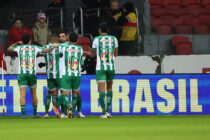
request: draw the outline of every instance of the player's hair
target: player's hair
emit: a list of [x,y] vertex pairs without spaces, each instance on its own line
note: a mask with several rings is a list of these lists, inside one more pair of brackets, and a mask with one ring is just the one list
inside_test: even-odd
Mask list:
[[61,34],[65,34],[67,37],[67,33],[65,31],[61,31],[60,30],[59,35]]
[[49,39],[49,42],[54,43],[58,43],[59,42],[59,38],[58,35],[54,34],[52,34]]
[[101,24],[100,22],[99,29],[102,29],[100,30],[104,33],[108,33],[109,28],[107,23],[106,22],[102,22]]
[[22,44],[28,44],[30,42],[31,38],[30,34],[26,34],[28,33],[24,34],[23,34],[21,38],[22,42],[24,43]]
[[78,36],[75,32],[71,32],[69,36],[69,37],[70,42],[74,42],[73,43],[77,42]]

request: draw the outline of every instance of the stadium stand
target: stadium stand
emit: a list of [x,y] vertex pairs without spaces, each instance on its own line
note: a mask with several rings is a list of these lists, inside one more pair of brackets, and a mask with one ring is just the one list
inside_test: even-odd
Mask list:
[[167,8],[174,9],[181,8],[182,6],[182,0],[163,0],[163,6]]
[[188,55],[192,54],[192,41],[191,43],[188,37],[178,36],[176,36],[172,38],[172,43],[173,45],[176,49],[176,54],[179,55]]
[[199,0],[183,0],[182,3],[184,7],[191,8],[200,8],[201,6],[201,1]]
[[202,5],[207,8],[209,8],[210,6],[210,1],[208,0],[202,0]]
[[89,49],[91,45],[91,40],[87,37],[79,37],[77,43],[77,44],[82,46],[84,51],[89,51]]
[[161,8],[163,5],[163,1],[161,0],[149,0],[149,2],[151,6],[152,10],[154,8]]

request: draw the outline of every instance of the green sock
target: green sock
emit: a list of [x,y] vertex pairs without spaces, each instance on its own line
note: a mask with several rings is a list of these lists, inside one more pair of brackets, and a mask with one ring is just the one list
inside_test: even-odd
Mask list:
[[63,103],[61,106],[61,112],[64,113],[65,111]]
[[26,114],[25,109],[25,105],[21,105],[21,111],[23,116],[27,115]]
[[74,114],[76,109],[77,103],[77,95],[73,95],[72,100],[72,111]]
[[81,112],[81,107],[82,103],[81,96],[77,96],[77,106],[78,112]]
[[63,94],[59,95],[57,99],[56,106],[58,109],[63,103],[63,95],[61,95]]
[[110,108],[112,103],[113,92],[111,91],[110,90],[107,94],[107,108],[106,112],[110,113],[108,112],[110,112]]
[[99,93],[100,95],[99,94],[100,98],[100,102],[103,114],[104,116],[106,114],[105,105],[105,93]]
[[46,114],[50,111],[49,110],[51,99],[51,95],[48,94],[45,99],[45,112]]
[[57,105],[58,97],[54,95],[52,97],[53,106],[56,106]]
[[64,105],[68,106],[66,107],[70,106],[69,96],[67,95],[63,95],[63,101]]
[[37,114],[37,106],[33,106],[34,110],[34,116],[38,115]]
[[63,112],[66,116],[67,114],[67,106],[65,105],[63,105]]

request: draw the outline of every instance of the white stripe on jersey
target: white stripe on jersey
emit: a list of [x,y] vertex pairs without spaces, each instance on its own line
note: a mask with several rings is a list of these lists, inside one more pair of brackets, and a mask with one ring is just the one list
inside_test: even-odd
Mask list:
[[[112,54],[112,42],[110,40],[109,44],[109,62],[110,70],[113,70],[113,67],[110,57],[110,55],[113,59]],[[109,37],[109,40],[113,39],[110,37]]]
[[[105,41],[102,43],[103,50],[103,54],[106,53],[106,46]],[[107,70],[107,64],[105,59],[103,60],[104,70]],[[105,40],[105,38],[106,37],[102,37],[102,40]]]
[[[68,75],[71,76],[71,71],[72,73],[71,69],[72,65],[72,61],[71,63],[72,60],[70,60],[70,68],[69,65],[69,59],[68,61]],[[68,59],[71,58],[71,53],[69,50],[68,54]],[[70,51],[72,49],[71,45],[70,44],[69,48]]]
[[[31,67],[29,67],[31,65],[32,66],[32,61],[33,59],[32,59],[32,51],[29,51],[29,57],[30,59],[29,59],[28,69],[31,75],[32,74],[33,70]],[[29,49],[31,50],[31,46],[29,46]],[[31,64],[29,65],[29,64]],[[34,68],[34,67],[33,67]]]
[[52,75],[53,73],[53,78],[56,79],[56,73],[57,75],[56,66],[56,58],[55,54],[56,56],[56,51],[54,50],[52,51],[53,59],[53,70]]
[[[74,71],[75,76],[78,76],[78,71]],[[78,57],[78,53],[76,51],[75,53],[75,57]],[[74,46],[76,48],[74,49],[78,51],[78,47]],[[79,65],[79,64],[78,63],[78,65]]]
[[[47,59],[48,63],[47,61],[48,66],[47,73],[47,77],[49,80],[50,76],[50,68],[49,57],[49,53],[45,54],[47,55]],[[46,47],[48,50],[49,46],[49,45],[47,45]]]
[[96,50],[97,52],[97,65],[96,63],[97,67],[96,65],[96,70],[100,70],[101,68],[101,59],[99,55],[99,48],[100,42],[99,41],[101,40],[98,39],[97,43],[96,47],[97,46]]
[[[24,57],[23,58],[24,62],[23,60],[23,65],[26,66],[26,61],[25,63],[26,58],[25,55],[26,57],[25,52],[26,49],[24,48],[27,46],[23,46],[24,50],[23,48],[23,55]],[[23,73],[26,73],[26,67],[23,67]]]

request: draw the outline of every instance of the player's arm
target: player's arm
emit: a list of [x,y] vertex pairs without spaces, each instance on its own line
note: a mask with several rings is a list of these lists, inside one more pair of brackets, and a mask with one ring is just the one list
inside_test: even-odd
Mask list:
[[114,52],[114,56],[117,57],[118,55],[118,48],[116,48]]
[[115,38],[115,47],[114,56],[117,57],[118,55],[118,46],[119,46],[117,38]]
[[84,51],[83,55],[87,55],[91,57],[91,58],[95,58],[96,56],[96,49],[89,48],[91,49],[87,52],[88,51]]
[[45,48],[43,51],[43,53],[49,53],[53,51],[53,49],[57,48],[58,46],[59,48],[59,44],[55,43],[54,45],[53,43],[53,46],[49,48]]
[[100,41],[96,38],[96,40],[95,38],[92,45],[92,49],[91,47],[90,50],[88,52],[84,52],[84,54],[85,54],[91,57],[91,58],[95,58],[96,56],[96,50],[99,44],[98,42]]
[[23,44],[22,41],[20,41],[18,42],[13,44],[9,46],[10,47],[6,50],[9,52],[14,52],[14,51],[13,47],[18,45],[22,45]]

